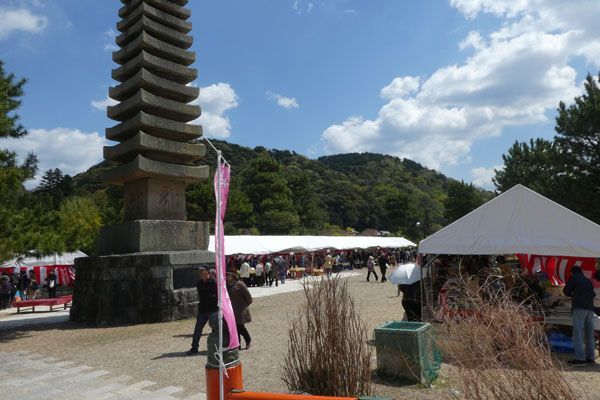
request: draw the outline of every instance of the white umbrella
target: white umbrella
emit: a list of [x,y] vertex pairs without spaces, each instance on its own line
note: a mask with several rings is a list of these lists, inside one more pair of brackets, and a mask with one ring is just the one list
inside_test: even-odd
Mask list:
[[398,285],[402,284],[407,285],[420,281],[421,277],[421,273],[420,268],[417,264],[411,263],[399,265],[388,278],[389,282],[394,285]]

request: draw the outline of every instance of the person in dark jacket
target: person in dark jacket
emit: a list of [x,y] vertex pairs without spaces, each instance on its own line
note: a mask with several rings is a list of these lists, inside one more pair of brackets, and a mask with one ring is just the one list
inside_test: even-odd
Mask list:
[[421,300],[421,294],[420,281],[411,284],[407,285],[406,284],[398,285],[398,289],[402,292],[403,295],[401,303],[404,309],[407,321],[420,322],[422,315],[421,308],[422,307]]
[[199,268],[199,279],[197,284],[198,298],[198,311],[191,348],[187,353],[189,355],[193,355],[198,353],[199,342],[204,328],[212,314],[218,311],[218,293],[216,281],[210,277],[208,267],[204,266]]
[[28,299],[28,289],[30,285],[30,280],[25,271],[20,271],[19,285],[18,289],[21,293],[21,297],[24,301]]
[[382,283],[387,281],[386,274],[388,260],[385,254],[382,251],[378,259],[378,262],[381,274],[381,281]]
[[279,280],[279,264],[275,258],[274,257],[271,261],[270,280],[269,286],[272,286],[273,282],[275,282],[277,288]]
[[9,307],[12,287],[9,275],[4,272],[0,278],[0,310],[4,310]]
[[595,295],[592,282],[584,276],[580,266],[574,266],[571,271],[572,275],[564,287],[564,294],[572,298],[573,336],[573,342],[575,353],[575,359],[569,362],[572,366],[580,366],[594,363],[595,355],[594,322],[595,316],[593,306]]
[[56,298],[57,287],[58,283],[57,274],[56,276],[55,270],[52,270],[50,274],[46,277],[46,284],[48,291],[48,297],[51,298]]
[[252,297],[245,283],[238,279],[234,273],[228,272],[227,275],[227,288],[230,298],[236,321],[236,325],[238,334],[238,338],[241,348],[241,340],[240,335],[243,337],[246,344],[246,349],[249,349],[251,344],[251,337],[245,325],[246,324],[251,322],[251,315],[248,308],[253,301]]

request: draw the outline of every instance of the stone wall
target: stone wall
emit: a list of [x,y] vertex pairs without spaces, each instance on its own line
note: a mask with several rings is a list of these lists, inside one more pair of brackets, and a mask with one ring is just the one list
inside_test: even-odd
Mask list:
[[214,263],[214,255],[208,252],[195,251],[195,252],[139,254],[112,256],[77,258],[75,265],[77,277],[75,281],[73,304],[71,310],[71,320],[96,325],[109,325],[166,322],[195,316],[197,308],[197,295],[192,272],[186,274],[193,279],[179,280],[187,283],[186,287],[175,288],[173,276],[176,271],[193,269],[202,264]]

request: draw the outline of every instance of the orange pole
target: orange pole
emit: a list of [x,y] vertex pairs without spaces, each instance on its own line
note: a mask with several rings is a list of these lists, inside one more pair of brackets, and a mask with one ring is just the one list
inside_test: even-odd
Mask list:
[[241,391],[233,391],[228,394],[226,398],[228,400],[357,400],[357,398],[347,397],[340,397],[318,396],[294,395],[290,394],[268,393],[255,392]]
[[[224,389],[225,399],[232,390],[243,390],[242,364],[240,363],[235,366],[226,369],[227,374],[224,375]],[[207,384],[206,391],[207,400],[220,400],[219,391],[219,368],[206,367],[206,380]]]

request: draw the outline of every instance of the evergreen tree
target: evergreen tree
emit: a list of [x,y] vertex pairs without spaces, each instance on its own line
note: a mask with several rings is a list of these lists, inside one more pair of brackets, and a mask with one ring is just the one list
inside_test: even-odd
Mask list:
[[325,223],[330,219],[324,205],[317,192],[317,183],[319,179],[317,174],[309,169],[298,163],[294,162],[284,168],[282,172],[287,178],[288,186],[292,193],[292,199],[294,207],[300,219],[300,223],[304,233],[313,233],[318,232],[324,228]]
[[596,80],[588,73],[585,84],[585,90],[584,94],[575,98],[573,104],[568,107],[563,101],[559,105],[555,129],[558,134],[555,139],[560,152],[560,158],[557,166],[564,177],[564,188],[569,194],[570,207],[595,221],[600,223],[600,207],[597,200],[600,196],[600,88]]
[[[22,209],[23,200],[28,195],[23,186],[24,182],[33,177],[37,170],[37,159],[35,155],[29,154],[23,163],[19,165],[16,160],[16,153],[0,148],[0,261],[10,258],[17,254],[30,250],[30,246],[27,241],[27,233],[31,228],[27,223],[27,217]],[[27,134],[26,130],[20,125],[18,115],[13,113],[20,105],[23,92],[24,79],[15,82],[14,74],[5,74],[3,61],[0,61],[0,138],[6,137],[17,138]]]
[[292,193],[285,178],[281,173],[281,165],[266,153],[251,161],[243,174],[241,187],[251,201],[255,215],[256,225],[262,234],[287,234],[296,232],[300,225],[300,221],[297,211],[293,208]]
[[4,69],[4,62],[0,60],[0,138],[6,137],[17,138],[21,137],[27,133],[26,129],[19,123],[20,117],[15,112],[21,105],[20,98],[24,95],[23,88],[27,79],[16,80],[13,73],[7,74]]
[[522,184],[597,222],[600,222],[600,207],[597,200],[600,196],[600,88],[592,76],[588,75],[585,84],[585,93],[575,98],[573,104],[568,106],[562,101],[559,105],[555,129],[557,133],[553,141],[541,139],[532,140],[528,143],[515,142],[503,157],[504,169],[496,172],[494,183],[498,191],[504,191],[518,183]]
[[53,208],[58,207],[64,199],[73,195],[74,194],[73,181],[69,175],[65,175],[59,168],[47,170],[41,178],[35,193],[46,195],[51,199]]
[[462,181],[454,181],[449,184],[447,197],[444,203],[445,209],[445,216],[449,223],[453,222],[457,220],[480,206],[485,202],[479,190],[472,184],[467,184]]
[[493,179],[493,183],[500,192],[504,192],[517,184],[521,184],[540,193],[548,195],[552,192],[552,188],[556,185],[557,173],[559,169],[558,163],[559,153],[555,143],[544,139],[531,139],[529,143],[516,141],[506,154],[502,156],[504,163],[504,168],[496,171]]

